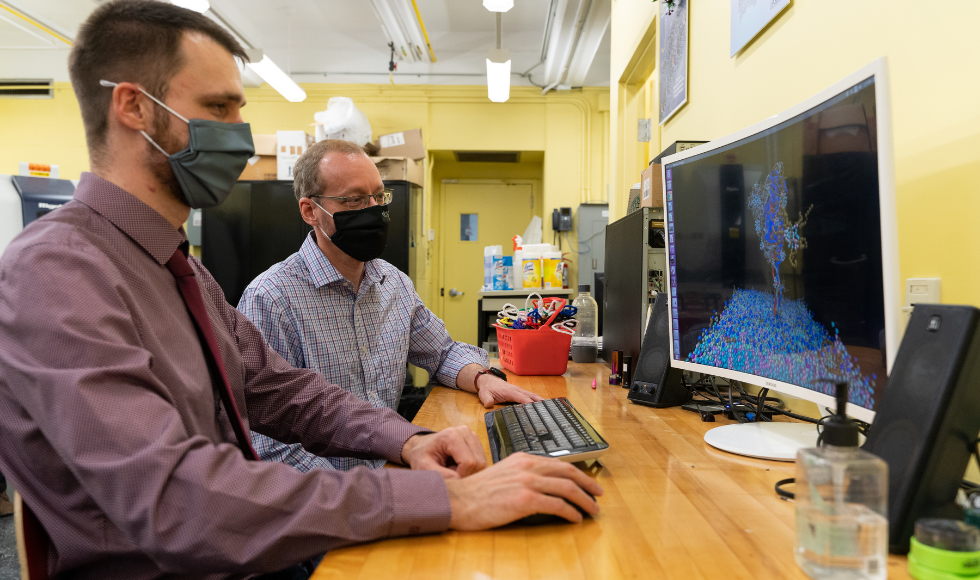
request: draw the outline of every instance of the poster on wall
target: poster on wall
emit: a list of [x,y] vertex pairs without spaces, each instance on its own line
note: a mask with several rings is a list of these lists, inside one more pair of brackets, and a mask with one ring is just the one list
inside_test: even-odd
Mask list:
[[731,0],[731,18],[730,57],[733,57],[746,45],[772,20],[784,9],[789,5],[790,0]]
[[660,2],[660,39],[659,43],[660,57],[659,88],[659,124],[662,125],[688,101],[688,8],[689,0],[678,0],[671,4]]

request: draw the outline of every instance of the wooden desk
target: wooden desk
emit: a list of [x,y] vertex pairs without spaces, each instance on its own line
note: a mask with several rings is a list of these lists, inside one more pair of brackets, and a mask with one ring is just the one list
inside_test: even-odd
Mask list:
[[[536,527],[511,527],[481,532],[450,532],[438,535],[387,540],[330,552],[313,575],[313,580],[393,578],[491,580],[535,578],[573,579],[652,578],[686,579],[709,578],[780,579],[808,577],[796,566],[792,551],[795,536],[793,503],[778,499],[772,488],[777,480],[794,475],[794,464],[749,459],[714,450],[703,442],[704,431],[727,421],[703,424],[698,415],[675,408],[659,410],[630,403],[623,388],[608,385],[606,365],[571,363],[564,377],[511,377],[512,382],[546,397],[566,396],[611,445],[596,476],[605,493],[598,498],[601,514],[578,525],[560,524]],[[465,424],[478,434],[489,456],[482,406],[473,395],[437,386],[418,413],[414,423],[436,429]],[[909,578],[906,557],[890,556],[888,565],[890,578]],[[592,379],[597,379],[597,390],[590,389]]]

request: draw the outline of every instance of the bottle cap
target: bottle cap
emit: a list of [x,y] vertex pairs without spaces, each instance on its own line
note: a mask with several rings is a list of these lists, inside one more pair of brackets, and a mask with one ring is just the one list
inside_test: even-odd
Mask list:
[[857,424],[845,414],[848,392],[848,383],[844,381],[824,381],[834,383],[836,392],[836,414],[824,420],[822,432],[819,439],[823,444],[841,447],[857,447],[859,443],[859,430]]
[[915,537],[918,542],[926,546],[954,552],[974,552],[980,550],[980,530],[974,526],[960,521],[948,519],[919,519],[915,525]]
[[585,284],[579,284],[578,287],[578,292],[590,292],[591,288],[591,285]]

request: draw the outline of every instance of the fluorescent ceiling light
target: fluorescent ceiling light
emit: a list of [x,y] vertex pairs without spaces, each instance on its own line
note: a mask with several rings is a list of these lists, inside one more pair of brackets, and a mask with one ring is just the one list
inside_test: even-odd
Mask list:
[[508,50],[502,49],[491,49],[486,61],[487,67],[487,74],[488,96],[492,102],[506,102],[509,98],[511,70],[511,62]]
[[302,102],[307,96],[304,90],[300,87],[267,56],[259,49],[248,50],[250,59],[254,60],[248,64],[249,68],[257,74],[290,102]]
[[483,0],[483,4],[486,9],[493,12],[508,12],[514,5],[514,0]]
[[210,9],[210,5],[208,0],[170,0],[172,4],[201,13],[203,13]]
[[396,60],[411,62],[435,62],[434,55],[428,48],[426,36],[423,31],[420,16],[411,0],[371,0],[371,5],[381,25],[386,38],[394,45]]
[[558,3],[545,36],[548,40],[541,84],[545,85],[544,93],[560,85],[581,86],[593,62],[602,39],[610,25],[611,15],[611,3],[597,0],[566,0]]

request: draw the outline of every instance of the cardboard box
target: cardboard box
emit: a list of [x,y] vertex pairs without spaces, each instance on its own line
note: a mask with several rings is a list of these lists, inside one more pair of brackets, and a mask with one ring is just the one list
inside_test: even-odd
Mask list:
[[277,131],[276,135],[277,141],[277,148],[276,152],[277,164],[277,178],[280,180],[293,180],[293,167],[298,159],[314,142],[314,138],[303,131]]
[[239,180],[244,181],[273,181],[278,179],[277,160],[275,155],[257,155],[249,160]]
[[416,160],[425,158],[425,150],[422,139],[421,129],[414,129],[406,131],[384,135],[380,136],[375,142],[379,148],[378,156],[383,157],[403,157]]
[[630,189],[626,214],[628,215],[640,209],[641,190],[642,191],[641,183],[637,183]]
[[256,155],[263,156],[275,156],[276,152],[277,138],[275,134],[253,134],[252,137]]
[[375,162],[383,181],[406,181],[423,187],[424,181],[424,164],[409,158],[401,157],[374,157],[370,158]]
[[663,198],[661,164],[652,164],[641,173],[641,195],[639,207],[663,207]]

